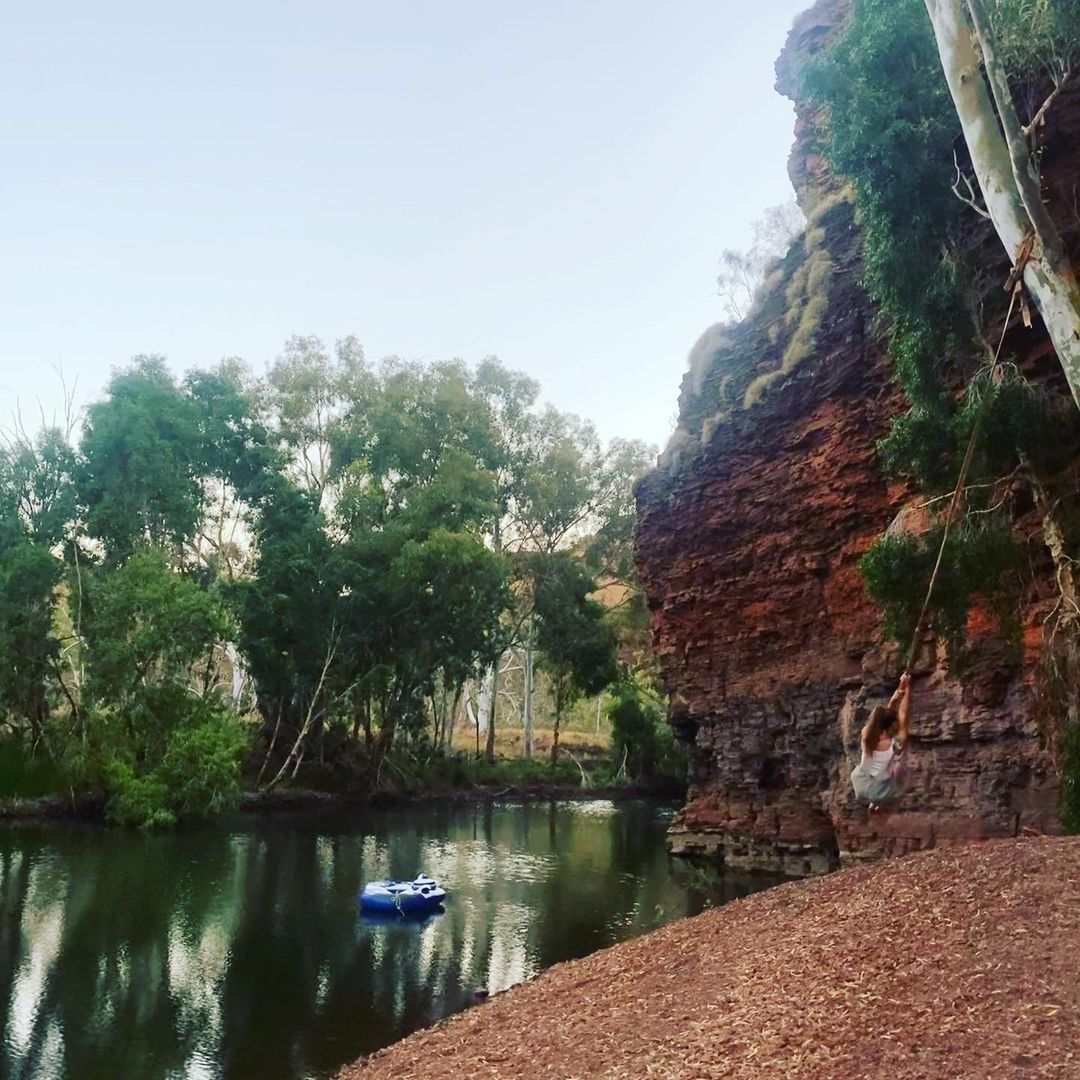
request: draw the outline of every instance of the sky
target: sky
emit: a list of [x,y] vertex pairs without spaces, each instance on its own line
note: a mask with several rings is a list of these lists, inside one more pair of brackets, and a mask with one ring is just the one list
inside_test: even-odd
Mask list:
[[177,373],[239,355],[260,372],[292,334],[360,337],[368,358],[478,361],[490,354],[540,380],[546,401],[594,420],[602,436],[667,441],[688,351],[704,328],[724,317],[715,282],[721,250],[749,247],[751,226],[766,208],[792,198],[786,167],[794,119],[790,103],[775,93],[773,64],[794,17],[810,0],[673,0],[601,0],[369,2],[365,0],[190,0],[183,4],[36,2],[10,6],[0,41],[0,114],[7,165],[0,175],[0,426],[18,410],[29,427],[62,402],[60,371],[80,404],[100,396],[111,371],[139,353],[163,353]]

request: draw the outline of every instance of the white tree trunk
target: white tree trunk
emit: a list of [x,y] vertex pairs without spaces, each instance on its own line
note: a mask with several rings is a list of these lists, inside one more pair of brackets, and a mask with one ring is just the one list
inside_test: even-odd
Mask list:
[[523,756],[527,759],[531,759],[533,751],[533,701],[534,679],[534,656],[532,642],[530,634],[525,647],[523,682]]
[[[1024,203],[1032,204],[1033,194],[1025,185],[1038,184],[1029,173],[1030,164],[1017,160],[1016,145],[1012,156],[1001,125],[1014,134],[1019,125],[1010,97],[1006,102],[1001,89],[1001,73],[992,68],[990,78],[997,76],[997,96],[1003,112],[1000,122],[982,71],[983,56],[977,46],[965,0],[924,0],[935,34],[944,73],[955,105],[976,174],[991,220],[1010,258],[1015,261],[1028,234],[1035,233],[1035,249],[1024,270],[1024,281],[1039,309],[1066,376],[1076,405],[1080,408],[1080,295],[1074,274],[1063,257],[1060,238],[1046,212],[1029,215]],[[983,26],[983,40],[989,42],[989,27]],[[1033,193],[1041,208],[1041,191]],[[991,46],[988,63],[996,61]],[[981,14],[981,4],[972,9]]]
[[[239,709],[247,686],[249,681],[249,677],[235,644],[229,641],[225,646],[224,650],[231,667],[231,695],[233,707]],[[252,693],[251,707],[254,712],[256,704]]]
[[486,747],[486,757],[489,762],[494,762],[499,679],[502,656],[500,656],[495,662],[490,670],[490,712],[488,720]]
[[442,746],[444,750],[448,748],[453,750],[453,739],[456,722],[462,696],[460,689],[452,700],[449,712],[444,722]]
[[494,668],[488,668],[483,674],[480,685],[479,698],[476,717],[476,723],[480,736],[486,735],[491,715],[494,684]]

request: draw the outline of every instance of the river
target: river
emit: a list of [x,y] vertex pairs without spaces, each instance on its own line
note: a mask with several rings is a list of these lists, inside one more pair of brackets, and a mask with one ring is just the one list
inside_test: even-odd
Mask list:
[[[776,882],[776,878],[709,874],[669,859],[663,844],[672,809],[647,802],[584,801],[552,803],[460,804],[239,818],[230,823],[157,835],[85,825],[11,825],[0,828],[0,990],[4,1034],[0,1075],[12,1078],[284,1078],[332,1076],[340,1066],[475,1002],[477,991],[498,992],[544,969]],[[356,895],[368,879],[410,877],[421,870],[435,876],[451,891],[445,912],[421,923],[376,921],[358,915]]]

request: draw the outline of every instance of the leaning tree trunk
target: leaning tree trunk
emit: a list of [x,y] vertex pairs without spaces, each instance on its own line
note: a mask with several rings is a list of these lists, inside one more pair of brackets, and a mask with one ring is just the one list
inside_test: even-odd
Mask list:
[[[1076,405],[1080,408],[1080,290],[1057,230],[1042,203],[1041,186],[1009,92],[1007,79],[996,55],[992,33],[980,0],[924,0],[935,35],[944,73],[956,108],[978,182],[992,222],[1011,260],[1016,261],[1029,237],[1035,237],[1032,253],[1023,270],[1023,279],[1038,308],[1065,373]],[[990,87],[980,69],[985,61]],[[975,21],[975,31],[969,21],[969,13]]]

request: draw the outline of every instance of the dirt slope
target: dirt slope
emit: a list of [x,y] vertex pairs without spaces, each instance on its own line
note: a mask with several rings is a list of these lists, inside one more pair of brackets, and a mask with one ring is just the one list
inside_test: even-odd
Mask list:
[[908,1078],[1080,1077],[1080,838],[1037,838],[934,850],[772,889],[543,973],[537,979],[343,1070],[342,1078],[585,1080],[591,1078],[702,1080],[715,1077]]

